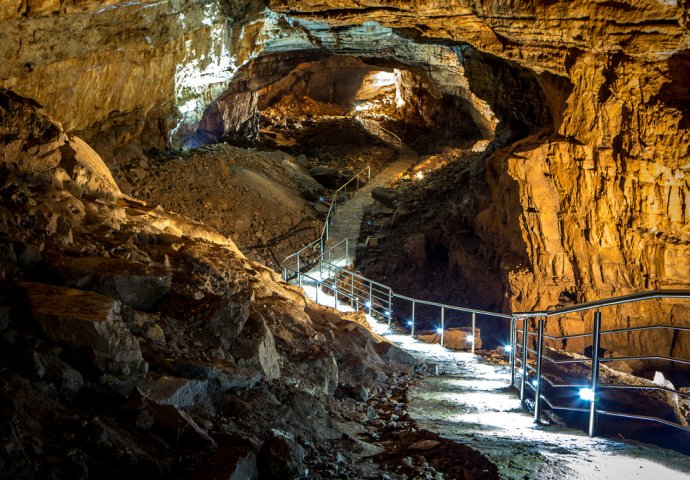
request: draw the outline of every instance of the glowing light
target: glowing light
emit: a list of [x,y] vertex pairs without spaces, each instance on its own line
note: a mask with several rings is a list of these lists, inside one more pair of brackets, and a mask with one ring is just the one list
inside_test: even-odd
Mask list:
[[443,328],[439,327],[436,330],[436,331],[438,334],[442,334],[443,332]]
[[588,401],[592,401],[596,398],[595,397],[594,391],[590,388],[581,388],[579,391],[579,395],[581,399]]
[[392,72],[379,71],[372,75],[373,82],[375,86],[386,86],[395,84],[396,74]]
[[475,341],[475,340],[474,336],[470,335],[469,334],[466,338],[466,342],[469,343],[474,343]]
[[535,379],[531,381],[531,384],[535,387],[536,387],[540,384],[539,383],[537,379]]
[[368,106],[360,104],[358,104],[355,106],[355,110],[359,112],[364,111],[368,109]]
[[371,308],[372,305],[371,302],[367,301],[364,304],[364,306],[367,308]]
[[508,345],[504,346],[504,352],[509,353],[513,352],[512,351],[512,346]]
[[413,321],[409,320],[407,323],[408,326],[412,326],[414,325]]
[[416,179],[420,180],[424,178],[424,174],[420,171],[421,172],[417,172],[415,176],[416,178]]
[[385,315],[383,316],[389,317],[391,316],[391,312],[387,310],[384,310],[383,314]]

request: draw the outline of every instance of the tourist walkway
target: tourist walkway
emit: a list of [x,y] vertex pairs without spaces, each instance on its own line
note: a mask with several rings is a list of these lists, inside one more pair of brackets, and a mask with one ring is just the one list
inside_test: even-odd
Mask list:
[[400,151],[399,158],[387,167],[356,192],[353,197],[338,207],[329,230],[329,240],[326,246],[332,246],[347,238],[350,239],[347,255],[348,259],[354,259],[357,242],[359,238],[362,219],[367,208],[373,204],[374,200],[371,195],[372,190],[377,187],[387,187],[407,170],[419,162],[419,157],[415,151],[403,144],[399,140],[395,141],[391,134],[382,129],[374,122],[369,121],[361,123],[372,135],[376,136],[385,142],[395,145]]

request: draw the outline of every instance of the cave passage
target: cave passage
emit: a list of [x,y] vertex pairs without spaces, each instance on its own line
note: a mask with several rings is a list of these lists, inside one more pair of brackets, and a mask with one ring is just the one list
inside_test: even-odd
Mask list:
[[[252,480],[358,478],[422,479],[689,478],[690,386],[690,116],[689,1],[447,0],[384,1],[341,0],[29,1],[0,3],[0,392],[0,480],[23,478],[223,478]],[[612,297],[611,305],[580,305]]]

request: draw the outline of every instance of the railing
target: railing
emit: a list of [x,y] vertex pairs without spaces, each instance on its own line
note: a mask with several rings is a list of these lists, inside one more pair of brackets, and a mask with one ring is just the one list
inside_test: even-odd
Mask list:
[[296,278],[299,285],[303,286],[304,278],[316,283],[317,293],[316,301],[318,302],[318,289],[323,286],[331,290],[336,298],[334,302],[337,308],[339,296],[343,296],[354,310],[364,310],[369,314],[376,317],[382,318],[390,324],[393,317],[394,299],[411,302],[411,314],[408,323],[410,330],[410,335],[414,337],[417,324],[417,306],[421,305],[438,309],[440,313],[440,325],[436,331],[440,336],[440,345],[444,346],[447,327],[446,312],[459,312],[469,314],[468,322],[470,327],[470,335],[466,338],[473,354],[475,350],[476,328],[477,316],[486,316],[494,318],[511,319],[511,315],[428,301],[397,294],[388,286],[370,279],[346,268],[350,264],[346,253],[345,262],[336,253],[336,262],[333,261],[333,252],[337,251],[338,247],[345,244],[345,252],[349,241],[345,239],[324,252],[318,259],[318,279],[314,275],[309,275],[300,270],[291,270],[286,266],[284,273],[284,277]]
[[311,243],[294,253],[285,257],[281,263],[281,267],[283,271],[283,280],[287,282],[290,278],[287,275],[289,271],[298,272],[302,271],[303,267],[315,263],[313,260],[317,246],[318,248],[318,257],[324,256],[324,250],[329,239],[329,230],[339,203],[343,202],[349,198],[347,190],[353,183],[355,186],[355,191],[359,189],[360,178],[366,174],[366,182],[371,181],[371,167],[367,165],[333,193],[329,208],[320,236]]
[[[690,298],[690,290],[659,290],[649,292],[612,298],[554,310],[516,313],[512,315],[510,334],[510,346],[511,386],[516,386],[516,374],[520,374],[519,387],[520,399],[525,403],[528,388],[533,391],[535,421],[540,423],[543,404],[555,411],[588,413],[588,434],[595,437],[597,430],[597,420],[600,415],[655,422],[689,432],[690,427],[659,417],[607,410],[599,408],[600,392],[604,390],[647,390],[664,391],[685,398],[690,398],[690,393],[676,391],[660,385],[605,384],[600,382],[600,364],[606,362],[640,360],[661,360],[675,364],[690,365],[690,360],[660,355],[642,355],[634,356],[602,357],[600,353],[601,337],[607,335],[652,330],[669,330],[690,332],[690,327],[664,324],[611,329],[602,329],[602,317],[601,308],[656,299],[677,299]],[[591,331],[579,334],[555,336],[544,334],[546,321],[553,317],[585,311],[593,311],[593,327]],[[591,358],[575,358],[557,359],[545,353],[545,340],[560,341],[591,336]],[[547,377],[544,373],[544,360],[555,366],[569,364],[581,364],[586,363],[590,364],[589,383],[559,383]],[[559,405],[547,398],[542,389],[546,383],[552,390],[563,389],[579,390],[578,396],[589,404],[587,408],[565,405]],[[530,319],[536,324],[535,332],[530,330]],[[531,337],[536,337],[534,348],[530,348]],[[530,353],[534,364],[530,366]]]
[[381,132],[390,137],[394,140],[388,142],[393,144],[397,147],[400,147],[404,144],[399,136],[383,127],[380,123],[374,120],[360,117],[356,116],[357,121],[359,121],[365,129],[371,132],[375,135],[381,137]]

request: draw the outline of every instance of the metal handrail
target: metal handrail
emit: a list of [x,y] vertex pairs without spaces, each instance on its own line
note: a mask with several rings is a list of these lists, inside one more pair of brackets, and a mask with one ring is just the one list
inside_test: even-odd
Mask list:
[[[604,307],[657,299],[690,299],[690,290],[656,290],[605,299],[553,310],[514,313],[511,320],[510,339],[511,349],[510,353],[511,385],[515,386],[516,376],[516,364],[520,362],[520,399],[525,400],[527,387],[534,391],[534,413],[535,421],[540,422],[542,400],[555,410],[585,411],[589,412],[589,436],[596,436],[597,415],[608,415],[633,419],[641,419],[653,421],[690,431],[686,426],[656,417],[648,417],[630,413],[605,411],[598,408],[598,391],[603,389],[612,390],[622,389],[657,390],[687,396],[686,394],[661,386],[650,386],[600,384],[599,379],[600,362],[640,360],[655,360],[690,365],[690,360],[662,355],[646,355],[600,358],[599,347],[602,335],[662,329],[686,331],[690,331],[688,326],[661,324],[603,330],[601,326],[602,317],[600,309]],[[588,310],[594,310],[594,323],[592,332],[573,335],[555,336],[545,335],[543,331],[546,321],[555,316]],[[557,384],[541,373],[541,364],[544,359],[556,365],[562,364],[591,363],[590,383],[586,386]],[[545,354],[543,350],[545,340],[558,340],[592,336],[592,358],[561,359],[557,360]],[[541,394],[541,385],[543,381],[556,388],[587,388],[589,392],[589,409],[555,406]],[[529,347],[527,338],[536,334],[529,331],[529,318],[533,318],[539,323],[535,349]],[[527,361],[529,353],[534,355],[536,368],[529,365]],[[529,371],[536,373],[531,384],[528,380]],[[522,329],[519,333],[517,325],[518,320],[522,320]],[[521,358],[517,357],[518,346],[522,350]],[[522,340],[522,344],[517,340],[520,333]]]
[[356,116],[356,119],[364,126],[374,124],[375,128],[381,130],[387,134],[393,137],[396,141],[395,143],[400,146],[403,144],[401,138],[397,135],[384,127],[377,121],[371,119],[367,119]]
[[678,289],[656,290],[614,297],[556,309],[528,312],[515,312],[511,315],[517,318],[530,317],[550,317],[569,313],[573,313],[581,311],[639,301],[644,300],[666,298],[690,298],[690,290]]
[[[367,182],[371,180],[371,166],[367,165],[344,184],[336,190],[333,194],[320,236],[309,244],[296,252],[285,257],[281,263],[281,266],[285,265],[291,258],[295,257],[297,265],[296,271],[300,272],[300,257],[303,252],[317,245],[320,247],[320,256],[323,256],[325,244],[329,238],[329,225],[335,212],[340,192],[353,182],[357,182],[357,187],[359,187],[359,177],[365,172],[367,172]],[[283,279],[287,282],[286,268],[283,268]],[[348,239],[342,240],[347,241]]]

